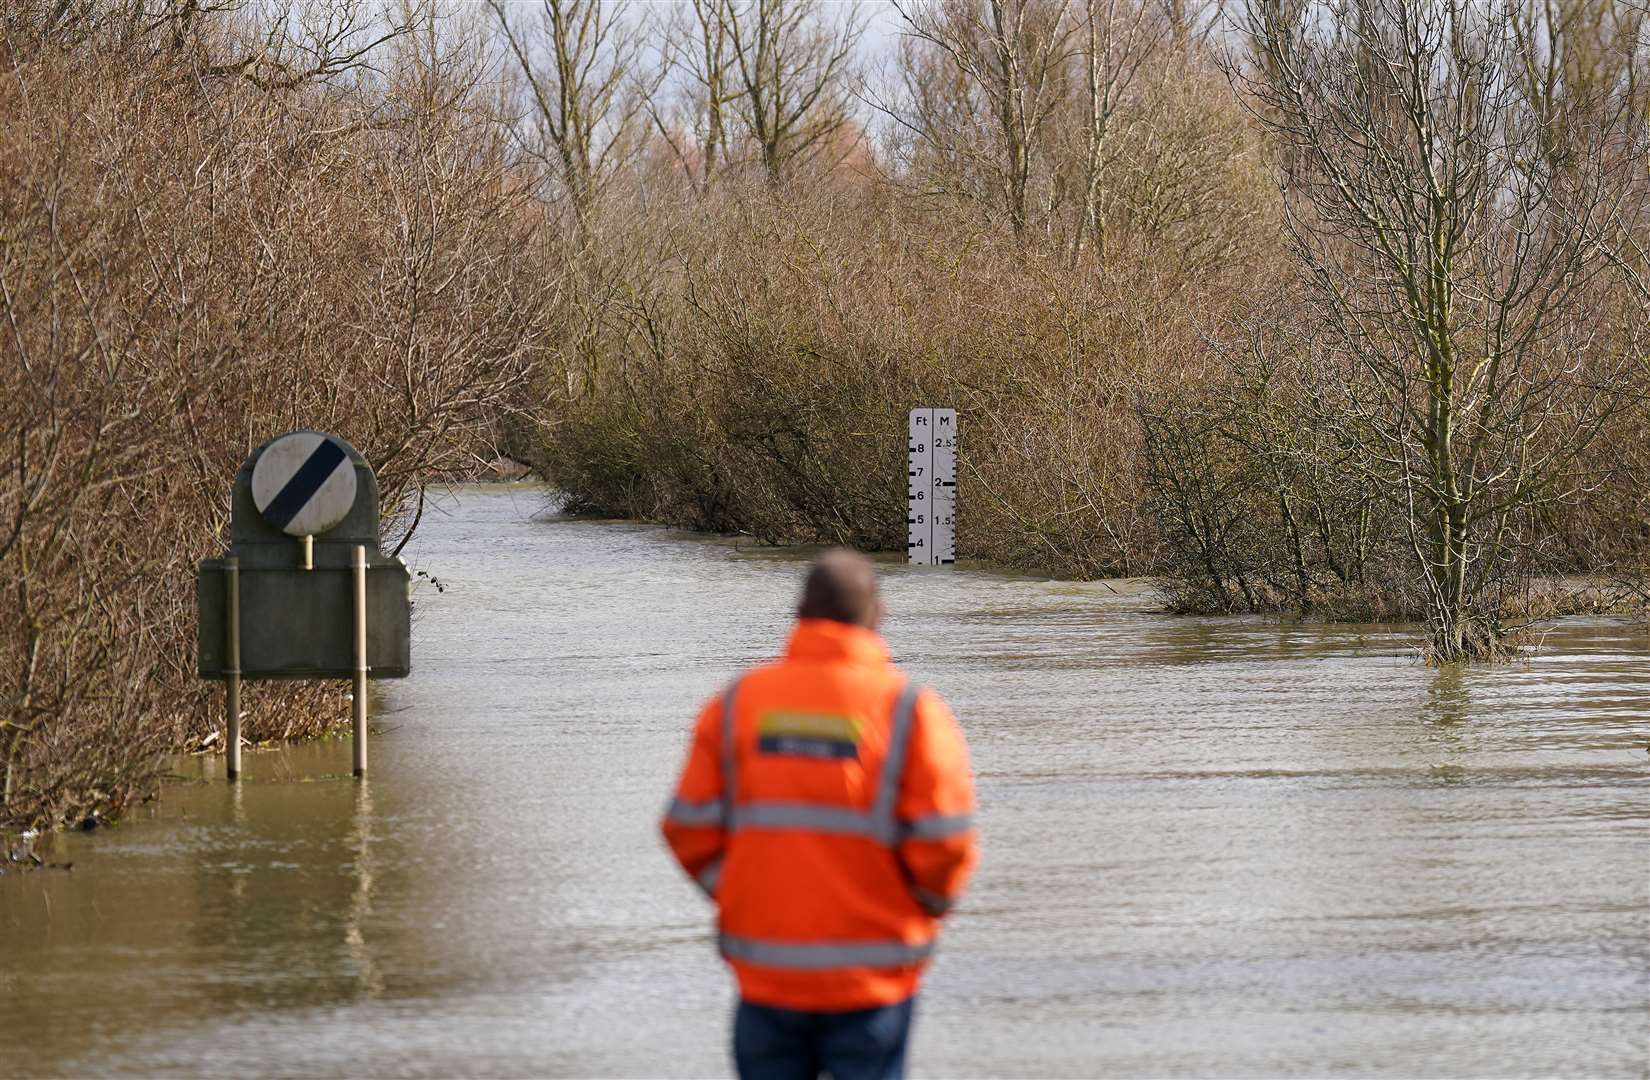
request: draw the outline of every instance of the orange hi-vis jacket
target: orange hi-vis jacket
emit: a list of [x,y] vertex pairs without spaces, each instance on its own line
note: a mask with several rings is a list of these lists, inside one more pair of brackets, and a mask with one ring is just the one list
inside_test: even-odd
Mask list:
[[965,741],[955,719],[938,696],[906,682],[875,632],[829,620],[800,620],[782,660],[751,670],[705,707],[698,720],[688,760],[662,830],[680,864],[718,904],[720,950],[736,972],[745,1001],[807,1011],[845,1011],[897,1003],[912,995],[935,945],[939,919],[954,904],[977,857],[972,821],[974,797]]

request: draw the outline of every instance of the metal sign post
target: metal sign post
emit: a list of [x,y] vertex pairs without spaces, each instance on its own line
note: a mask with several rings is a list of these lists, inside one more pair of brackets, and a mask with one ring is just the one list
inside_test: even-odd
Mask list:
[[352,704],[353,774],[357,777],[365,777],[367,765],[367,712],[368,640],[366,586],[367,580],[365,547],[357,545],[353,549],[352,583],[354,619],[354,662]]
[[954,409],[918,408],[910,411],[908,449],[908,561],[914,565],[952,565],[955,559],[957,417]]
[[240,603],[239,560],[233,556],[225,560],[226,593],[227,661],[225,672],[226,743],[227,759],[226,768],[227,778],[232,781],[238,779],[241,769],[240,724],[240,699],[241,681],[240,658]]
[[404,562],[381,552],[376,477],[361,455],[337,436],[305,431],[281,436],[260,447],[242,466],[233,488],[230,548],[223,559],[203,561],[197,584],[199,674],[225,683],[228,779],[240,778],[240,692],[243,679],[348,679],[352,681],[353,767],[357,778],[366,775],[367,679],[405,677],[410,671],[409,575]]

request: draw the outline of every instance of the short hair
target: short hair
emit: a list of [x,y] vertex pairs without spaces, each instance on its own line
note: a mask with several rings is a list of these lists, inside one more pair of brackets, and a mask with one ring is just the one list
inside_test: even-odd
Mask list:
[[879,596],[874,565],[867,557],[848,549],[836,548],[823,553],[811,567],[805,579],[797,614],[801,619],[826,619],[857,626],[871,627],[876,623],[879,613]]

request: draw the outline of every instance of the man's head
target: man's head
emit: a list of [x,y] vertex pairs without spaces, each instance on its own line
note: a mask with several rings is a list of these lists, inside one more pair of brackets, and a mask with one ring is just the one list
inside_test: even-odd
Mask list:
[[837,548],[826,551],[814,564],[806,577],[797,616],[804,619],[827,619],[874,630],[881,624],[884,609],[879,593],[873,564],[865,556],[849,550]]

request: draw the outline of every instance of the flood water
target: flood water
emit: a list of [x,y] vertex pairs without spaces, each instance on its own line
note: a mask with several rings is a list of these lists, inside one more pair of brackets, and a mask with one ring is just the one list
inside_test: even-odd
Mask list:
[[[1533,662],[1446,673],[1421,667],[1392,630],[1164,617],[1141,588],[889,566],[887,635],[898,662],[952,701],[972,745],[984,858],[974,886],[947,930],[919,1006],[913,1070],[925,1076],[1644,1076],[1650,1067],[1650,684],[1643,628],[1603,621],[1563,623]],[[350,780],[348,740],[247,755],[247,782],[226,786],[220,758],[187,759],[163,799],[110,830],[60,837],[51,855],[74,869],[0,876],[0,1075],[710,1076],[727,1074],[731,983],[713,952],[709,906],[670,861],[655,832],[697,708],[736,669],[781,647],[802,557],[632,525],[557,519],[533,488],[468,488],[428,515],[408,560],[443,583],[417,592],[413,677],[376,685],[370,782]]]

